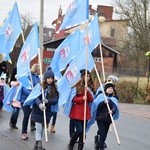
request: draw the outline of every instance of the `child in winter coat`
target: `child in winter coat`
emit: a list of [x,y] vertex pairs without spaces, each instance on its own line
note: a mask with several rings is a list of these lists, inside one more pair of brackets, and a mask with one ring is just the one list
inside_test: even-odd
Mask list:
[[[92,94],[94,97],[95,92],[94,85],[91,75],[90,71],[87,70],[87,78],[88,89],[88,91],[89,89]],[[71,138],[75,130],[75,127],[74,122],[71,118],[69,124],[69,132],[70,138]],[[83,70],[80,70],[81,76],[81,78],[84,78],[85,76],[86,70],[85,69],[81,69]]]
[[[20,102],[15,99],[15,96],[13,100],[12,99],[12,103],[13,111],[10,119],[10,123],[9,124],[12,129],[18,129],[17,125],[16,127],[18,117],[19,115],[19,113],[21,106]],[[12,87],[16,88],[16,92],[17,94],[18,85],[19,87],[19,83],[16,79],[16,81],[12,81],[11,84]]]
[[[90,103],[93,102],[93,96],[89,89],[85,89],[85,70],[82,72],[84,72],[81,78],[77,84],[75,85],[76,91],[76,95],[73,97],[72,102],[72,106],[70,111],[70,115],[69,116],[71,121],[75,128],[74,132],[72,133],[70,141],[68,146],[68,150],[73,150],[75,142],[76,142],[79,137],[78,150],[82,150],[84,146],[83,139],[84,115],[84,105],[85,101],[87,101],[86,106],[86,123],[91,118]],[[90,75],[88,73],[87,75],[88,80],[90,79]],[[85,96],[85,92],[86,90],[86,94]]]
[[[116,87],[115,84],[119,81],[118,77],[113,75],[110,75],[106,78],[108,79],[104,82],[112,81],[110,82],[113,82],[114,86],[113,91],[113,95],[117,98],[115,99],[119,100],[119,96],[118,98]],[[99,94],[102,94],[102,87],[104,90],[105,84],[106,83],[102,84],[101,87],[100,85],[96,92],[95,96],[95,100],[96,98]],[[100,136],[98,131],[96,136],[95,134],[94,141],[95,139],[95,144],[96,144]],[[104,143],[104,148],[107,148],[107,146],[105,142]]]
[[[16,126],[19,113],[19,111],[21,107],[21,106],[20,102],[16,100],[16,96],[15,98],[18,89],[19,83],[17,80],[17,78],[16,81],[11,81],[10,86],[11,84],[11,90],[10,88],[9,92],[5,98],[5,100],[7,104],[7,105],[11,105],[12,107],[12,113],[9,124],[10,128],[14,129],[18,129],[18,127]],[[15,79],[16,78],[18,77],[15,75]]]
[[2,74],[0,78],[0,112],[2,110],[3,106],[3,100],[7,93],[8,93],[9,89],[9,85],[5,83],[7,82],[5,81],[6,79],[6,74]]
[[44,91],[44,95],[45,99],[42,98],[42,95],[41,95],[35,100],[35,104],[33,105],[31,117],[32,121],[34,121],[36,126],[36,130],[35,135],[36,140],[34,148],[34,150],[44,150],[43,146],[42,145],[42,140],[43,130],[44,120],[43,111],[45,108],[46,114],[46,120],[47,128],[50,121],[51,114],[51,110],[50,109],[51,105],[54,105],[58,103],[59,94],[56,87],[54,79],[54,74],[50,67],[48,67],[44,74],[43,87]]
[[[105,141],[107,137],[107,135],[110,125],[112,122],[110,115],[111,112],[111,114],[114,119],[118,119],[119,115],[118,104],[118,100],[116,95],[114,95],[114,83],[110,81],[105,83],[104,90],[107,100],[105,100],[104,95],[103,93],[99,94],[94,101],[95,103],[96,104],[97,102],[97,105],[95,105],[97,107],[96,112],[95,120],[96,120],[98,128],[98,135],[100,135],[100,136],[97,140],[95,148],[95,150],[104,150],[104,149],[106,146]],[[107,102],[110,108],[110,113],[108,110],[107,104]]]
[[[20,95],[17,98],[21,104],[21,105],[23,112],[22,128],[21,139],[26,140],[28,139],[28,125],[30,117],[31,112],[32,110],[32,106],[26,105],[24,107],[24,103],[27,98],[31,92],[31,89],[28,89],[22,85],[22,86],[18,95]],[[28,77],[32,84],[32,88],[36,86],[40,81],[39,75],[40,73],[40,69],[39,64],[33,64],[31,68],[31,76],[29,75]]]
[[4,73],[5,75],[5,82],[8,83],[9,73],[8,72],[7,65],[6,61],[2,61],[0,64],[0,75],[1,77]]

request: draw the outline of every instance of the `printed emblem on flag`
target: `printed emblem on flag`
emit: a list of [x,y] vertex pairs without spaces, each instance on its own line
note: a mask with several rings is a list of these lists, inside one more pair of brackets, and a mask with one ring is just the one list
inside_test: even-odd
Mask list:
[[5,31],[5,38],[8,40],[12,40],[13,39],[13,35],[14,31],[12,26],[9,24],[8,25]]
[[26,45],[24,48],[23,52],[21,56],[21,62],[22,64],[26,62],[28,62],[29,58],[30,49],[30,45]]
[[89,31],[87,36],[86,34],[84,38],[84,43],[90,45],[92,41],[92,32]]
[[69,82],[70,84],[71,82],[71,81],[75,78],[78,73],[78,69],[75,65],[72,69],[68,70],[65,74],[66,77]]
[[77,7],[75,1],[73,1],[69,6],[67,10],[66,15],[71,18],[75,15],[77,11]]
[[66,46],[61,48],[59,52],[60,57],[61,61],[65,61],[65,60],[68,56],[70,52],[70,49],[68,45]]

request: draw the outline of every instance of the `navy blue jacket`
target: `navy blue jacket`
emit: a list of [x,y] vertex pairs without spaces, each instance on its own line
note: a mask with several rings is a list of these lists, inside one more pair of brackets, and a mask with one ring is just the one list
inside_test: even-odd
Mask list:
[[[42,95],[41,95],[35,100],[35,104],[33,105],[31,117],[32,121],[40,123],[43,123],[44,122],[43,111],[39,108],[39,104],[42,103]],[[48,103],[45,103],[46,109],[46,120],[47,124],[49,123],[51,115],[51,106],[57,104],[58,102],[59,97],[60,96],[56,95],[52,98],[48,98],[46,97],[48,101]]]
[[[100,102],[97,108],[96,119],[98,121],[104,122],[111,123],[111,119],[109,113],[108,114],[108,109],[106,104],[105,101],[101,101],[103,102]],[[108,100],[108,105],[109,103],[110,110],[112,110],[112,115],[114,115],[116,113],[117,109],[116,105],[115,105],[111,99],[110,99],[106,99]],[[107,96],[109,97],[108,95]],[[110,97],[111,98],[111,95]]]

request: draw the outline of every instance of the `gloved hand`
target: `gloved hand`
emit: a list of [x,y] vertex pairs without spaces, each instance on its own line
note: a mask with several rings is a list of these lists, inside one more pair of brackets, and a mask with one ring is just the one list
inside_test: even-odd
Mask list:
[[40,102],[39,107],[41,110],[42,111],[47,108],[45,106],[42,102],[41,104]]
[[48,100],[46,99],[41,100],[45,103],[48,103]]
[[108,100],[104,100],[104,101],[106,104],[110,102]]
[[7,105],[10,105],[10,102],[7,102]]

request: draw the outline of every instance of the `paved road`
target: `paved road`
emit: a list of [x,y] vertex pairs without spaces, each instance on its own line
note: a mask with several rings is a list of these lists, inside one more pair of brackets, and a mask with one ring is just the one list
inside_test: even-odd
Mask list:
[[[150,105],[140,105],[124,104],[120,104],[120,112],[121,112],[119,120],[115,122],[121,143],[122,144],[118,145],[117,142],[112,126],[112,132],[109,132],[108,137],[106,143],[107,141],[108,148],[105,150],[150,150]],[[10,114],[4,111],[0,113],[0,150],[33,150],[34,142],[34,132],[29,132],[29,139],[28,141],[24,141],[20,139],[21,128],[22,112],[21,110],[20,116],[18,121],[18,125],[19,129],[18,130],[14,130],[10,129],[8,125],[9,121]],[[62,110],[61,110],[58,115],[57,126],[56,125],[57,130],[55,134],[49,133],[48,134],[48,143],[43,143],[44,147],[48,150],[67,150],[67,145],[69,140],[68,125],[68,118],[63,115]],[[93,142],[94,136],[97,130],[97,127],[95,123],[91,128],[87,135],[87,138],[85,144],[84,150],[94,150],[94,146]],[[44,141],[44,136],[43,139]]]
[[141,117],[145,118],[150,119],[150,105],[146,105],[134,104],[120,104],[120,109],[122,114],[123,113],[128,114]]

